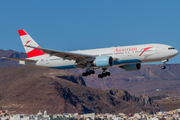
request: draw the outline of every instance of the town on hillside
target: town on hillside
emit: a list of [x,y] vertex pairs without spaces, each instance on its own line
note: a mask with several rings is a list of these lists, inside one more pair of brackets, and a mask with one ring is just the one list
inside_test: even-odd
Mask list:
[[26,114],[11,114],[13,113],[7,114],[9,113],[8,110],[4,110],[0,111],[0,120],[180,120],[180,109],[175,109],[177,110],[165,111],[158,112],[154,114],[150,114],[143,111],[139,113],[133,113],[126,114],[122,113],[116,114],[111,114],[107,113],[105,114],[97,113],[99,114],[92,113],[86,114],[72,113],[54,114],[48,114],[47,111],[44,111],[44,114],[43,114],[40,109],[39,112],[36,114],[30,114],[32,115]]

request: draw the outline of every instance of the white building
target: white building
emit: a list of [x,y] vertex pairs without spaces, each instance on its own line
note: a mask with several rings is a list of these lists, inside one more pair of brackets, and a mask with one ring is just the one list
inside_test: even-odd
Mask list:
[[95,113],[90,113],[88,114],[83,114],[84,118],[91,118],[93,120],[95,119]]

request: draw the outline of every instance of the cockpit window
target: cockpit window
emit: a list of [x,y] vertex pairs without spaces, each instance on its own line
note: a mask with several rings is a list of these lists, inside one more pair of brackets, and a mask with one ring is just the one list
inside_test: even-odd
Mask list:
[[168,50],[171,50],[176,48],[170,47],[169,46]]

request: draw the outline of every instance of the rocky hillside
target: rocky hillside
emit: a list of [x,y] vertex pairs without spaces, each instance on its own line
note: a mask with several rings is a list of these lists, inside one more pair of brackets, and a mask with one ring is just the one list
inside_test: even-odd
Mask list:
[[[98,79],[97,76],[101,71],[102,70],[96,70],[96,74],[87,77],[83,77],[86,83],[86,85],[91,87],[103,89],[123,89],[134,95],[135,95],[139,96],[144,94],[144,93],[150,96],[151,96],[168,93],[178,93],[180,90],[180,73],[179,75],[180,68],[180,64],[168,64],[167,63],[165,71],[161,69],[161,65],[142,65],[141,69],[139,71],[129,72],[126,71],[118,67],[112,67],[107,69],[111,72],[111,76],[102,79]],[[70,70],[71,72],[80,74],[84,71],[81,69],[77,69],[73,70]],[[158,91],[156,90],[159,89]]]
[[0,68],[11,66],[22,66],[18,64],[20,62],[16,61],[9,60],[3,59],[1,59],[1,57],[5,57],[18,58],[26,58],[27,56],[25,53],[21,52],[16,52],[12,50],[7,50],[7,51],[0,49]]
[[0,69],[0,108],[5,109],[10,111],[14,111],[14,113],[37,113],[37,111],[42,110],[42,111],[46,110],[50,113],[73,113],[77,112],[82,113],[88,113],[92,112],[101,113],[117,113],[121,112],[126,113],[130,113],[139,112],[143,110],[147,110],[148,112],[152,112],[157,111],[160,109],[157,104],[152,101],[151,99],[146,96],[139,98],[131,96],[127,91],[121,90],[116,90],[112,89],[104,91],[100,89],[87,87],[82,77],[76,74],[71,73],[66,71],[43,68],[34,67],[30,66],[23,66],[21,67],[8,67]]
[[[178,94],[180,90],[180,82],[179,84],[180,76],[179,72],[180,70],[180,64],[166,64],[167,68],[165,70],[161,70],[161,65],[142,65],[141,69],[139,71],[129,72],[126,71],[118,67],[111,67],[107,69],[113,74],[109,77],[103,78],[104,79],[100,79],[96,76],[102,71],[100,69],[96,70],[96,74],[87,77],[83,77],[85,82],[87,86],[95,88],[99,88],[104,90],[107,89],[123,89],[129,92],[130,94],[138,96],[143,95],[144,93],[148,95],[149,96],[164,94],[168,93],[169,94]],[[5,51],[4,50],[0,50],[0,57],[1,57],[7,56],[5,57],[26,58],[26,54],[24,53],[15,52],[11,50]],[[17,61],[15,61],[0,59],[0,68],[10,66],[20,66]],[[84,70],[80,69],[73,69],[75,70],[70,70],[70,72],[81,75]],[[64,78],[67,79],[71,79],[69,78]]]

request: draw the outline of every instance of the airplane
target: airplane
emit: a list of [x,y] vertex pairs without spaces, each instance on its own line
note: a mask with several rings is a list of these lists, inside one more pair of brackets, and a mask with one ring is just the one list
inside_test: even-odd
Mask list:
[[162,69],[166,69],[165,64],[171,58],[175,57],[180,52],[173,47],[168,45],[162,44],[144,44],[140,45],[124,46],[113,47],[96,49],[81,50],[75,51],[71,51],[67,52],[48,49],[42,48],[37,44],[25,30],[21,29],[22,30],[18,30],[18,32],[25,50],[28,58],[14,58],[2,57],[5,59],[15,60],[19,61],[19,64],[26,65],[32,65],[51,68],[58,69],[72,69],[79,68],[86,69],[86,72],[81,73],[83,74],[81,75],[85,77],[92,74],[95,74],[95,70],[101,68],[102,70],[102,74],[99,74],[98,77],[99,78],[110,76],[111,74],[107,69],[108,67],[117,66],[127,71],[133,71],[140,70],[141,66],[141,63],[153,62],[162,61],[163,65],[162,64]]

